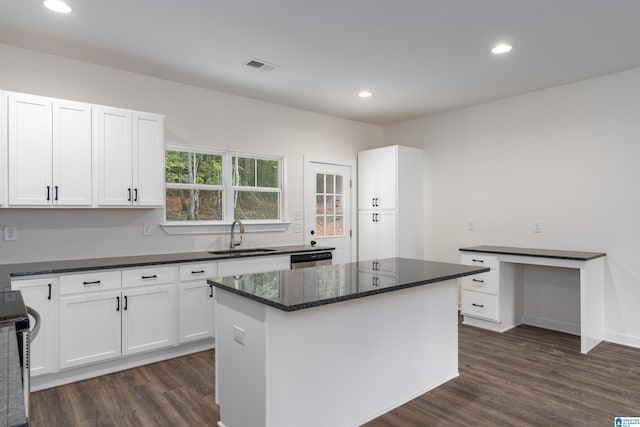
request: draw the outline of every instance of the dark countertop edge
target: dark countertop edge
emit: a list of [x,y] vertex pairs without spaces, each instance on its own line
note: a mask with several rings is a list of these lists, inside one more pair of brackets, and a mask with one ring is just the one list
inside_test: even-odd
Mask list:
[[[224,261],[249,258],[273,256],[322,251],[336,250],[332,247],[312,247],[308,245],[287,245],[281,246],[264,247],[276,250],[268,252],[249,253],[238,255],[219,255],[211,254],[206,251],[192,252],[184,252],[167,254],[134,255],[130,256],[101,258],[93,258],[72,260],[38,261],[30,263],[0,264],[0,276],[6,276],[0,278],[0,292],[10,288],[10,283],[6,284],[2,283],[7,279],[8,272],[9,283],[11,278],[51,274],[70,273],[95,270],[117,269],[158,265],[213,261]],[[59,263],[65,266],[55,266]]]
[[459,252],[464,252],[485,253],[534,257],[583,261],[587,261],[606,256],[606,253],[602,252],[590,252],[578,251],[560,250],[540,249],[530,248],[508,247],[484,246],[459,248]]
[[480,273],[489,272],[490,268],[481,267],[475,270],[414,282],[372,290],[360,293],[324,299],[322,300],[288,306],[244,292],[240,290],[226,286],[210,279],[207,282],[218,288],[275,308],[287,312],[293,312],[320,306],[358,299],[374,295],[392,292],[404,289],[425,285],[451,280]]

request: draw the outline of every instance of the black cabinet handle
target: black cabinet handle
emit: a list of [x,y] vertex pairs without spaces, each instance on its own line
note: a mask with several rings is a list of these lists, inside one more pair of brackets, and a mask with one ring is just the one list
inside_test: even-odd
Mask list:
[[152,275],[148,276],[141,276],[142,279],[148,279],[157,278],[157,275]]
[[56,186],[58,185],[54,186],[55,192],[54,200],[57,201],[58,201],[58,186]]
[[474,279],[472,279],[473,282],[484,283],[484,280]]
[[116,311],[120,311],[120,297],[118,296],[116,297],[117,301],[117,306]]
[[205,273],[205,270],[200,270],[196,271],[191,271],[191,274],[201,274]]
[[484,308],[484,305],[480,304],[472,303],[472,307],[473,306],[481,308]]
[[102,282],[99,280],[95,281],[83,281],[84,286],[85,285],[95,284],[99,284]]
[[45,187],[47,188],[47,199],[45,200],[50,201],[50,186]]
[[372,198],[372,206],[375,207],[375,198]]
[[210,289],[210,293],[209,297],[212,298],[213,298],[213,285],[211,284],[209,284]]
[[127,310],[128,306],[128,297],[126,296],[124,296],[124,305],[123,309],[126,310]]
[[375,199],[376,203],[375,201],[375,206],[378,207],[379,205],[379,198],[377,198]]
[[136,187],[134,190],[135,197],[134,195],[134,202],[137,202],[138,200],[138,190]]
[[50,300],[51,300],[52,294],[52,285],[50,282],[48,285],[48,295],[47,299]]
[[128,201],[131,202],[131,197],[132,195],[131,188],[126,189],[128,190]]
[[478,262],[483,263],[484,261],[485,260],[477,259],[472,259],[472,262]]

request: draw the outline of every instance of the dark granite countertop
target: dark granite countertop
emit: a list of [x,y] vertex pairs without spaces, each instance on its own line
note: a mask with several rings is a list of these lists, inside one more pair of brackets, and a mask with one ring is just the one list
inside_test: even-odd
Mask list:
[[[205,251],[131,256],[50,261],[0,265],[0,292],[9,290],[11,278],[44,274],[55,274],[93,270],[126,268],[146,266],[160,264],[169,264],[204,261],[215,261],[257,257],[284,255],[288,254],[332,250],[336,248],[305,245],[290,245],[282,246],[265,247],[273,250],[266,252],[244,253],[237,253],[222,255],[218,255]],[[240,251],[250,249],[242,247],[236,250]]]
[[371,269],[372,261],[303,268],[304,269],[269,272],[222,278],[208,281],[216,287],[242,296],[284,311],[293,311],[360,298],[443,281],[489,271],[488,268],[402,258],[390,258],[377,261],[377,272]]
[[550,258],[571,260],[586,261],[606,256],[606,253],[600,252],[592,252],[574,251],[560,250],[540,249],[497,246],[484,245],[482,246],[477,246],[464,248],[460,248],[459,251],[466,252],[473,252],[497,254],[526,256]]
[[15,328],[10,324],[0,324],[0,426],[21,426],[26,425],[26,418],[22,384],[21,368]]

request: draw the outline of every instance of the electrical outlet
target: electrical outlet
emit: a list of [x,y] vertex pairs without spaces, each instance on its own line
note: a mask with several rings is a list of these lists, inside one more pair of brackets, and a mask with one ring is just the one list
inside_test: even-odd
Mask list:
[[542,222],[538,220],[534,220],[533,222],[532,220],[532,232],[535,233],[542,233],[543,229],[542,228]]
[[301,222],[298,222],[294,223],[294,232],[297,233],[302,233],[303,231],[303,224]]
[[475,223],[473,219],[469,219],[468,221],[467,219],[467,231],[475,231]]
[[297,221],[302,221],[303,219],[303,211],[301,210],[295,210],[294,213],[294,220]]
[[151,236],[152,234],[153,228],[152,224],[148,223],[143,223],[143,235],[146,236]]
[[242,345],[246,344],[245,343],[245,330],[235,325],[234,324],[233,331],[234,340]]
[[17,227],[13,226],[4,226],[4,240],[7,241],[16,241],[17,239]]

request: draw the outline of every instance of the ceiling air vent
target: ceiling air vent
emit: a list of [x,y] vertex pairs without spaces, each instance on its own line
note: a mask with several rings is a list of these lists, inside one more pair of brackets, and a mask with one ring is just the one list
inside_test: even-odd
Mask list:
[[281,67],[275,64],[265,61],[253,58],[248,61],[244,64],[247,66],[265,71],[268,71],[273,72],[279,70]]

